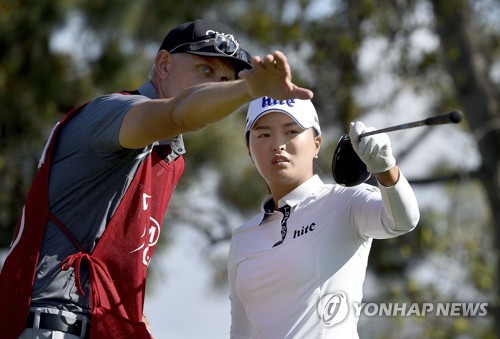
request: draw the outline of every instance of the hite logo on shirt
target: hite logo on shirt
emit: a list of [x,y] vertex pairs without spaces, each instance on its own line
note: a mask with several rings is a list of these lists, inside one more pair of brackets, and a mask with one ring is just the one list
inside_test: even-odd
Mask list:
[[313,223],[307,226],[302,226],[302,228],[300,229],[294,230],[294,232],[293,239],[294,239],[308,233],[309,232],[311,232],[315,230],[316,225],[317,224]]
[[[149,224],[144,225],[144,230],[141,236],[143,240],[142,244],[137,248],[129,252],[129,254],[142,250],[142,260],[144,265],[148,267],[151,257],[149,254],[149,249],[154,246],[155,246],[159,239],[160,233],[160,226],[159,222],[152,217],[149,217]],[[148,199],[152,199],[150,195],[143,193],[143,210],[145,211],[149,209]]]

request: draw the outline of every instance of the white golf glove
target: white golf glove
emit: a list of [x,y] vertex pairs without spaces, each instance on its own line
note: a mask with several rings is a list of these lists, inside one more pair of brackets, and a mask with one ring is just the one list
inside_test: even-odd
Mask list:
[[362,122],[358,121],[351,124],[349,134],[353,148],[358,155],[367,167],[368,172],[373,173],[378,173],[386,171],[395,166],[396,161],[393,155],[389,137],[384,133],[376,134],[364,137],[359,140],[359,135],[368,132],[375,130],[375,128],[367,128]]

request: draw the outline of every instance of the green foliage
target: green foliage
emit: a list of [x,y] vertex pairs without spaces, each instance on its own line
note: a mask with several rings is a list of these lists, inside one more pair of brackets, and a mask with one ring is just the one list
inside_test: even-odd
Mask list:
[[52,120],[58,108],[68,103],[69,95],[60,89],[68,86],[64,79],[71,66],[66,56],[50,57],[48,42],[51,33],[64,20],[64,9],[59,1],[38,1],[34,7],[22,1],[4,1],[0,6],[0,77],[0,106],[2,111],[0,117],[0,184],[0,246],[7,246],[10,242],[13,228],[20,212],[25,193],[34,174],[36,156],[42,147],[41,142],[48,120]]
[[[262,55],[276,49],[284,50],[293,66],[295,83],[314,89],[315,101],[325,135],[319,161],[320,175],[330,182],[331,155],[341,132],[346,130],[349,122],[372,110],[383,110],[395,103],[401,88],[409,88],[419,95],[428,95],[436,112],[458,107],[467,109],[465,126],[475,129],[498,117],[498,78],[494,84],[492,78],[495,61],[498,69],[500,46],[498,23],[499,3],[494,0],[468,1],[407,1],[341,0],[324,2],[332,6],[313,17],[309,12],[317,2],[312,0],[248,1],[197,1],[195,6],[190,1],[122,1],[114,0],[68,1],[56,0],[22,1],[4,0],[0,5],[0,196],[0,247],[8,246],[45,140],[52,126],[65,112],[96,95],[138,87],[146,80],[156,51],[166,32],[175,25],[201,17],[222,21],[233,27],[252,54]],[[431,260],[431,256],[456,259],[467,273],[461,284],[468,285],[486,298],[492,296],[497,284],[493,238],[500,238],[500,216],[495,213],[498,208],[498,182],[490,180],[498,164],[499,136],[489,132],[480,149],[487,171],[475,177],[480,179],[488,194],[471,184],[466,187],[471,191],[450,192],[451,197],[466,196],[471,202],[455,201],[447,212],[430,209],[422,210],[422,222],[414,232],[394,240],[374,241],[369,267],[387,287],[388,294],[380,297],[427,301],[440,296],[437,289],[420,286],[416,280],[405,275],[416,265]],[[214,219],[198,226],[213,243],[227,240],[234,225],[232,219],[223,217],[229,211],[247,215],[255,213],[267,188],[250,161],[244,143],[242,111],[202,131],[185,134],[187,171],[176,194],[180,204],[173,204],[169,212],[169,222],[191,221],[189,192],[208,173],[219,172],[222,178],[215,189],[223,208],[213,211]],[[385,69],[399,81],[393,92],[370,107],[363,100],[362,90],[380,65],[362,73],[359,66],[361,53],[374,41],[385,41],[381,53],[395,60]],[[413,319],[396,319],[390,323],[387,337],[411,321],[422,329],[423,337],[442,338],[465,334],[493,337],[490,323],[480,326],[472,319],[427,319],[423,322]],[[67,51],[53,50],[50,40],[76,18],[83,22]],[[416,53],[413,37],[423,33],[437,40],[438,47]],[[472,47],[466,44],[457,31],[474,35]],[[454,219],[448,219],[448,211],[453,211]],[[474,58],[465,52],[473,51]]]
[[[147,48],[151,43],[157,46],[167,31],[181,20],[190,20],[203,14],[192,10],[187,2],[157,1],[153,3],[130,1],[7,1],[0,3],[0,98],[0,174],[2,178],[0,185],[0,246],[5,247],[9,244],[28,189],[35,172],[37,161],[52,125],[66,112],[97,95],[128,89],[134,89],[146,81],[153,59]],[[53,35],[71,23],[74,18],[81,18],[83,23],[73,41],[68,41],[68,46],[78,47],[61,51],[50,48]]]

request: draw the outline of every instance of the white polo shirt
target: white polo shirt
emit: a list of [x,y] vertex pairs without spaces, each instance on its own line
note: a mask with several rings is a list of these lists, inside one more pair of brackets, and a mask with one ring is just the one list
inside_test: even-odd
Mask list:
[[319,177],[315,175],[280,200],[279,207],[288,204],[291,210],[287,223],[287,234],[282,244],[272,247],[282,239],[282,212],[274,211],[271,196],[264,201],[260,213],[236,229],[232,237],[228,263],[231,307],[231,338],[261,338],[265,339],[302,338],[358,338],[356,317],[353,303],[361,304],[362,289],[372,238],[387,238],[394,237],[412,230],[419,220],[419,212],[415,195],[402,173],[398,182],[394,187],[375,187],[365,184],[350,188],[323,183]]

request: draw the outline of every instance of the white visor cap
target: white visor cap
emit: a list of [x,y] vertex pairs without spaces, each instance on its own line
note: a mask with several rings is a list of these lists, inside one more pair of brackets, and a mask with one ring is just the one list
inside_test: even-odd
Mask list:
[[292,117],[301,128],[306,129],[313,127],[317,131],[318,135],[321,135],[321,131],[318,116],[314,106],[310,100],[291,99],[285,100],[277,100],[267,97],[262,97],[252,101],[249,106],[247,116],[245,130],[245,134],[252,129],[259,118],[270,112],[279,112],[284,113]]

